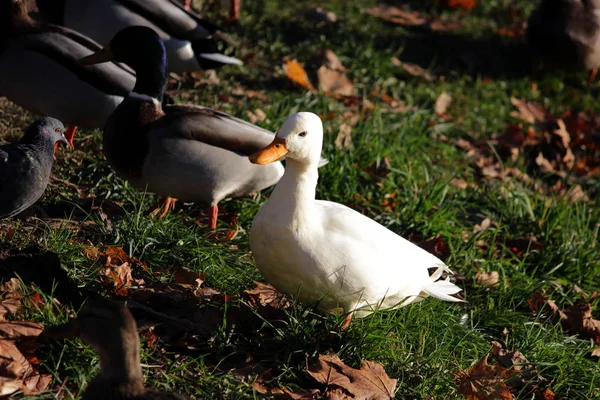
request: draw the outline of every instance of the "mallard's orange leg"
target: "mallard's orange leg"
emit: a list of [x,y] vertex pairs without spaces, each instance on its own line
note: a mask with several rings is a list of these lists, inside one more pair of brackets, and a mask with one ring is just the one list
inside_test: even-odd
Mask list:
[[210,210],[209,221],[209,228],[213,230],[216,230],[217,226],[218,210],[218,205],[213,205],[215,206],[211,206]]
[[588,79],[588,83],[587,81],[588,86],[590,86],[593,84],[597,74],[598,70],[598,68],[593,68],[590,72]]
[[227,20],[227,22],[239,22],[240,18],[240,12],[241,0],[230,0],[230,5],[229,14]]
[[185,10],[190,11],[192,10],[191,5],[191,0],[184,0],[184,6]]
[[155,217],[160,212],[159,218],[163,218],[171,209],[174,209],[177,199],[169,196],[170,197],[167,197],[163,206],[155,209],[155,210],[151,212],[150,216]]
[[531,91],[537,91],[538,87],[537,85],[538,71],[538,65],[536,61],[532,59],[531,66],[532,70],[531,71],[532,78],[531,87]]
[[352,319],[353,313],[349,313],[346,317],[342,326],[341,329],[344,330],[348,327]]

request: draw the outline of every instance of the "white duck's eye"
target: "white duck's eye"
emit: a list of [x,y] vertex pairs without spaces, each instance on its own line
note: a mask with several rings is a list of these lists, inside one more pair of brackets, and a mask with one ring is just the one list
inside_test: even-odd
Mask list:
[[306,131],[304,131],[300,133],[299,134],[300,137],[304,137],[306,136],[308,132]]

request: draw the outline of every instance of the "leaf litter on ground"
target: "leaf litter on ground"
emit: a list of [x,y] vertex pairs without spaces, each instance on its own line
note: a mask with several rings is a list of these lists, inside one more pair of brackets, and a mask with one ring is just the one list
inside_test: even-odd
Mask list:
[[1,302],[4,313],[0,322],[0,396],[7,396],[21,390],[25,395],[32,395],[44,390],[48,387],[51,381],[51,375],[41,374],[33,366],[39,364],[34,351],[40,346],[35,341],[43,330],[43,326],[36,322],[18,321],[6,321],[6,315],[14,316],[20,308],[23,297],[20,280],[13,278],[2,284],[2,295]]
[[362,360],[360,369],[356,369],[347,365],[335,354],[320,355],[316,362],[307,367],[307,371],[310,376],[318,382],[325,386],[322,392],[322,396],[332,399],[355,399],[388,400],[393,398],[396,390],[397,380],[389,377],[381,364],[366,360]]
[[[573,334],[579,334],[592,340],[596,345],[600,345],[600,320],[593,318],[593,307],[588,301],[581,299],[577,300],[573,305],[565,309],[560,309],[556,303],[541,293],[535,292],[533,296],[528,300],[529,307],[532,312],[537,314],[543,311],[550,311],[552,320],[560,322],[564,331]],[[590,302],[594,296],[589,296]]]
[[[515,394],[519,394],[519,398],[530,398],[552,400],[556,398],[554,394],[548,387],[550,382],[539,373],[534,364],[530,363],[519,350],[508,351],[503,344],[497,341],[492,341],[491,353],[487,354],[470,368],[456,372],[455,382],[458,386],[458,391],[469,400],[485,400],[516,399]],[[491,354],[497,362],[493,364],[488,363]]]
[[[472,161],[478,176],[482,179],[507,181],[510,188],[514,186],[513,179],[534,189],[544,197],[561,196],[571,203],[579,201],[589,201],[589,197],[582,186],[589,177],[596,176],[600,171],[600,136],[598,132],[600,125],[600,116],[568,110],[558,117],[552,115],[538,104],[513,98],[511,103],[517,108],[510,115],[520,122],[509,123],[502,134],[493,134],[491,140],[466,140],[462,138],[456,142],[457,146],[467,151],[467,155]],[[507,161],[515,162],[522,159],[527,171],[503,165]]]
[[457,20],[444,20],[438,17],[429,15],[415,11],[408,11],[396,6],[386,5],[380,5],[373,8],[366,10],[367,14],[374,16],[391,23],[414,29],[437,32],[445,32],[454,31],[463,27],[463,24]]

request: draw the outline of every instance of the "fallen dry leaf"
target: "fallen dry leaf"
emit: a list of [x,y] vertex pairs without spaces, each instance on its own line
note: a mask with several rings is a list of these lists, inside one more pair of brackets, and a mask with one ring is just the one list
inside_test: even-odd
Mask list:
[[517,238],[508,240],[505,245],[511,251],[519,258],[523,258],[526,253],[537,252],[541,251],[543,249],[543,245],[540,243],[536,237],[531,237],[527,238]]
[[134,263],[138,261],[134,258],[130,258],[128,254],[120,247],[107,247],[103,252],[99,254],[99,258],[102,263],[106,266],[115,265],[121,265],[125,263]]
[[497,288],[499,284],[499,279],[500,279],[498,271],[492,271],[487,273],[478,271],[475,276],[475,280],[478,285],[493,288]]
[[448,94],[446,92],[442,92],[438,97],[436,100],[434,109],[436,114],[439,116],[441,116],[445,114],[452,101],[452,97]]
[[360,369],[355,369],[346,365],[336,354],[328,354],[326,355],[320,355],[318,361],[307,368],[308,374],[320,383],[325,385],[325,394],[329,395],[328,398],[345,398],[379,400],[388,400],[394,397],[397,381],[396,379],[391,379],[386,373],[381,364],[366,360],[362,361]]
[[444,4],[449,8],[456,9],[460,9],[471,10],[476,7],[477,3],[476,0],[444,0]]
[[353,148],[352,141],[352,126],[347,123],[342,123],[339,130],[338,134],[334,142],[335,146],[339,148]]
[[38,323],[34,322],[16,321],[10,321],[8,322],[0,322],[0,339],[14,339],[22,337],[37,337],[43,331],[43,327]]
[[492,353],[494,357],[504,368],[511,369],[515,373],[508,379],[507,384],[516,389],[519,389],[528,386],[533,390],[540,387],[537,385],[546,380],[539,375],[534,365],[529,362],[521,352],[517,350],[511,351],[506,350],[501,343],[492,340]]
[[458,391],[465,396],[467,400],[498,400],[503,399],[510,400],[515,398],[511,392],[511,388],[503,382],[513,373],[500,365],[488,365],[489,353],[467,370],[459,371],[454,381],[458,384]]
[[328,24],[333,24],[337,22],[337,15],[333,12],[324,10],[322,7],[317,7],[309,10],[305,13],[305,17],[309,20],[313,22],[317,23],[317,27]]
[[587,302],[583,300],[579,300],[569,308],[564,310],[564,318],[561,314],[563,328],[568,331],[575,333],[579,333],[594,340],[596,343],[600,343],[600,321],[593,318],[592,312],[593,310],[591,305]]
[[431,74],[430,74],[423,68],[416,64],[401,61],[395,57],[391,57],[391,61],[394,66],[401,67],[405,72],[414,77],[419,77],[424,79],[429,82],[433,81],[434,79]]
[[183,287],[192,291],[193,295],[197,297],[201,297],[205,298],[220,294],[220,292],[213,288],[203,286],[204,280],[204,273],[198,273],[186,267],[181,267],[176,270],[174,278],[176,283]]
[[320,89],[327,94],[332,94],[344,96],[352,96],[354,89],[354,85],[344,72],[330,69],[324,66],[323,66],[318,69],[317,74]]
[[288,79],[297,84],[308,90],[313,91],[314,87],[310,81],[306,72],[302,65],[295,59],[285,59],[284,62],[283,68],[285,72]]
[[106,286],[113,286],[113,292],[119,296],[129,296],[129,289],[132,285],[141,286],[145,284],[144,279],[134,279],[132,275],[132,271],[129,263],[126,262],[121,265],[114,267],[109,266],[100,270],[100,274],[101,282]]
[[335,53],[331,49],[327,49],[324,51],[319,53],[316,57],[320,58],[320,63],[325,67],[332,70],[336,70],[342,72],[347,72],[347,68],[345,68]]
[[413,233],[409,233],[407,237],[408,240],[425,250],[439,258],[443,260],[449,256],[450,252],[448,247],[445,243],[443,239],[439,235],[435,237],[427,239],[424,239],[421,235]]
[[445,32],[460,29],[463,25],[458,21],[443,20],[439,18],[430,16],[414,11],[407,11],[395,6],[380,5],[366,11],[367,14],[377,17],[389,22],[410,28],[414,28],[431,31],[438,31]]
[[579,300],[570,307],[564,310],[560,309],[555,302],[536,291],[528,301],[529,308],[532,312],[537,313],[545,308],[552,312],[560,321],[564,330],[570,333],[583,335],[592,339],[597,343],[600,343],[600,320],[595,320],[592,314],[593,308],[586,300]]
[[247,111],[247,115],[251,123],[256,124],[257,122],[261,122],[265,120],[267,117],[266,113],[260,109],[257,109],[253,111]]
[[367,14],[380,18],[386,21],[405,26],[414,27],[420,27],[425,25],[428,21],[427,17],[422,15],[416,11],[410,12],[394,6],[377,6],[366,11]]
[[463,189],[462,190],[469,188],[469,184],[464,180],[456,178],[453,178],[450,182],[451,185],[459,189]]
[[100,255],[100,251],[98,248],[91,246],[84,246],[83,251],[86,256],[89,260],[94,260],[98,259]]
[[21,300],[23,298],[21,290],[21,282],[16,278],[11,278],[11,279],[3,283],[0,287],[1,298],[0,303],[0,321],[6,320],[6,315],[10,314],[14,314],[21,308],[22,304]]
[[263,307],[270,306],[279,309],[289,308],[292,304],[288,298],[283,294],[270,285],[255,281],[256,288],[244,291],[249,297],[252,303]]
[[354,91],[354,85],[347,75],[347,70],[343,65],[335,53],[329,49],[326,50],[317,54],[317,63],[321,65],[316,72],[320,89],[327,94],[343,96],[351,96]]
[[17,391],[22,390],[25,395],[29,395],[34,394],[46,389],[49,385],[51,381],[51,375],[40,375],[16,345],[15,340],[20,339],[30,340],[36,337],[44,330],[40,324],[33,322],[14,322],[4,322],[0,324],[0,370],[0,394],[5,395],[9,395]]
[[510,102],[519,110],[511,112],[511,116],[515,118],[520,119],[531,124],[538,122],[542,122],[546,121],[546,110],[539,105],[535,103],[527,101],[523,99],[518,99],[513,97]]
[[262,101],[266,101],[269,99],[267,95],[265,93],[254,90],[244,88],[240,86],[237,86],[230,91],[230,94],[237,97],[246,97],[250,99],[256,99]]

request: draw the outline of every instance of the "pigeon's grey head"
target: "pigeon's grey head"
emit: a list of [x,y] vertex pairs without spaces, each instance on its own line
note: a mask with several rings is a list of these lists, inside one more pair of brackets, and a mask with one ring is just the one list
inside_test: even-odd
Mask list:
[[46,117],[36,121],[28,127],[25,133],[25,138],[29,138],[40,137],[49,142],[53,145],[59,142],[70,145],[65,137],[65,128],[62,122],[56,119],[50,117]]

